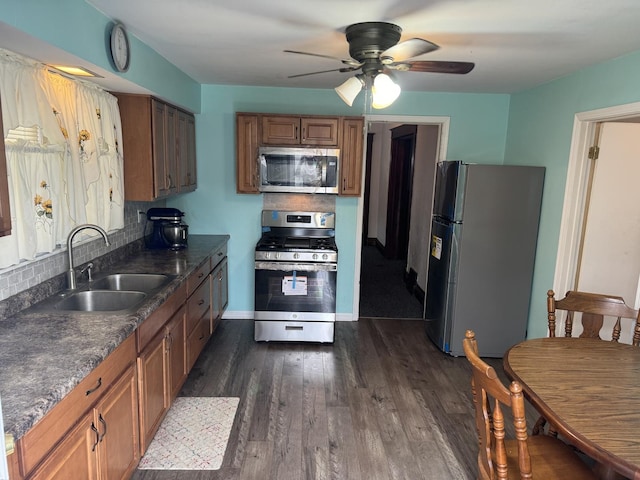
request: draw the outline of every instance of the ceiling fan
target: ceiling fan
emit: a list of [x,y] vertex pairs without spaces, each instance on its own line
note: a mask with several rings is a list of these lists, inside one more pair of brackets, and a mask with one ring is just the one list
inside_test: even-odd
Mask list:
[[368,81],[371,85],[373,98],[372,103],[373,108],[384,108],[394,102],[401,91],[388,74],[392,70],[435,73],[464,74],[471,72],[475,63],[447,61],[418,61],[409,59],[417,56],[437,50],[439,46],[425,39],[413,38],[399,42],[402,30],[399,26],[385,22],[364,22],[350,25],[346,29],[345,33],[349,48],[350,59],[343,59],[326,55],[285,49],[285,52],[339,60],[344,66],[339,68],[288,76],[292,78],[330,72],[354,72],[358,70],[362,72],[350,78],[335,89],[339,96],[350,106],[362,88],[367,86]]

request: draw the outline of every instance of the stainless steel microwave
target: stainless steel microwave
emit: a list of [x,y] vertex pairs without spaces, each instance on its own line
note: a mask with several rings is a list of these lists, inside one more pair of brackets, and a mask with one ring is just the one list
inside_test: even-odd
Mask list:
[[264,192],[310,193],[339,194],[339,159],[340,153],[339,149],[331,148],[274,147],[261,147],[259,151],[260,175],[259,191]]

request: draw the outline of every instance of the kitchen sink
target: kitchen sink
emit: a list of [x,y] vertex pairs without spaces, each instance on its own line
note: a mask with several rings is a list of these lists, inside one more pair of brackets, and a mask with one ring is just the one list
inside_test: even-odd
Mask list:
[[59,310],[81,311],[92,312],[118,311],[130,309],[138,304],[147,296],[145,292],[135,291],[97,290],[89,290],[87,291],[80,291],[72,293],[56,303],[54,309]]
[[112,274],[96,280],[89,286],[93,290],[128,291],[135,291],[148,293],[157,289],[165,285],[171,281],[170,276],[159,274],[147,274],[122,273],[118,274]]

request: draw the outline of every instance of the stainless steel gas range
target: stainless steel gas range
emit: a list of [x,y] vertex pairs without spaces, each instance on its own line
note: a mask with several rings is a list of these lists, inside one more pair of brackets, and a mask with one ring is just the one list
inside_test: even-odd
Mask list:
[[334,329],[336,310],[337,247],[335,241],[335,214],[331,212],[314,212],[263,210],[262,215],[262,235],[255,248],[255,326],[254,337],[256,341],[284,341],[332,343],[334,339]]

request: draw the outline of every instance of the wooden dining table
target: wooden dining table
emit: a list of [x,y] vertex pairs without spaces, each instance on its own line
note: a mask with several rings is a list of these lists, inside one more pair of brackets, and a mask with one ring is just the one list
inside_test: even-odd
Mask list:
[[628,478],[640,480],[640,347],[589,338],[541,338],[527,340],[510,348],[505,355],[503,361],[505,372],[509,378],[520,383],[527,399],[556,429],[565,440],[604,466]]

